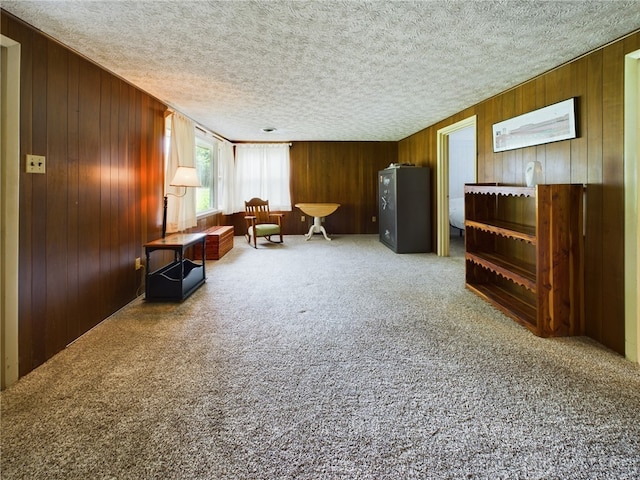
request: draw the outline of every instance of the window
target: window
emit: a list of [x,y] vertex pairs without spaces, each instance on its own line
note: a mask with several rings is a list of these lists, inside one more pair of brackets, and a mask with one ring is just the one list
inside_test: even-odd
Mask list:
[[198,129],[196,129],[196,139],[195,164],[201,184],[202,186],[196,190],[196,212],[198,215],[214,211],[218,209],[217,193],[217,142],[209,138]]
[[269,200],[271,210],[278,211],[291,211],[290,186],[290,167],[289,144],[237,144],[236,149],[236,182],[235,211],[244,211],[244,201],[256,197]]
[[[220,179],[218,177],[218,142],[211,135],[196,127],[195,132],[195,165],[201,185],[201,187],[196,189],[196,215],[201,215],[219,210],[218,189],[217,185]],[[171,126],[170,117],[167,117],[165,128],[165,158],[168,162],[171,140]]]

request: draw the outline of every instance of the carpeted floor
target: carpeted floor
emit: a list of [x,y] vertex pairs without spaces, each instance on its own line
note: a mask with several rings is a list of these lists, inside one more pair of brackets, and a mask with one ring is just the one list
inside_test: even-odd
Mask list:
[[261,244],[258,251],[248,247],[241,236],[235,238],[235,248],[219,261],[207,262],[208,282],[182,304],[146,303],[141,297],[1,394],[1,471],[3,479],[626,479],[640,478],[640,368],[586,338],[539,339],[464,289],[464,263],[459,242],[452,238],[452,258],[441,258],[431,254],[397,255],[379,243],[376,236],[336,236],[333,241],[288,236],[284,245]]

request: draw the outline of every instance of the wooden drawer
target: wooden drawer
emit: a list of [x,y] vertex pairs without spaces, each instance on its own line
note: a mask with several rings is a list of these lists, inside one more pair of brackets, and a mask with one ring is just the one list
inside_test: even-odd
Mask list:
[[[234,226],[214,226],[202,232],[206,234],[206,260],[218,260],[233,248],[234,236]],[[200,259],[201,256],[199,250],[195,252],[196,259]]]

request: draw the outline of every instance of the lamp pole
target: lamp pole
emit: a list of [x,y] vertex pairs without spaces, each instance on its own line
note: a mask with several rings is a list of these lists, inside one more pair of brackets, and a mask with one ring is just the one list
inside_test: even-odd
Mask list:
[[167,213],[168,201],[168,195],[164,195],[163,206],[163,212],[162,233],[162,238],[165,238],[166,234]]

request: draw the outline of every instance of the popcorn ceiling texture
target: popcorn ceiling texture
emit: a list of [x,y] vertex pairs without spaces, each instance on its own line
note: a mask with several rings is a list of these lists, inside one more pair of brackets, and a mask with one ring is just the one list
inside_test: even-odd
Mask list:
[[[640,1],[404,1],[182,1],[3,1],[1,7],[230,140],[323,140],[397,141],[481,101],[640,28]],[[276,133],[262,134],[261,127],[276,127]]]

